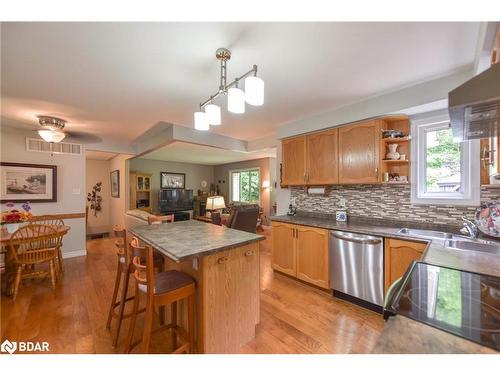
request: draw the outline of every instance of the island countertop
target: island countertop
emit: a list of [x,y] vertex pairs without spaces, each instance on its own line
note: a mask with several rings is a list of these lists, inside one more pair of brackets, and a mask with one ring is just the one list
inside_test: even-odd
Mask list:
[[265,240],[264,236],[220,226],[193,220],[151,225],[139,225],[129,230],[132,234],[164,255],[176,262],[180,262],[194,258],[204,256],[221,251],[245,245],[257,241]]

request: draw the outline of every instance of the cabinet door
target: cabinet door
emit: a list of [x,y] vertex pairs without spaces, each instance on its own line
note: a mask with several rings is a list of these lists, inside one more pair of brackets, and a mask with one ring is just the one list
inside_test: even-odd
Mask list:
[[204,284],[203,288],[205,304],[202,309],[204,326],[204,349],[205,353],[228,353],[238,347],[238,336],[235,332],[239,324],[238,315],[238,301],[237,290],[239,274],[239,259],[238,252],[229,250],[207,256],[202,258],[204,270]]
[[295,226],[290,224],[274,222],[272,224],[272,233],[273,242],[272,255],[272,265],[275,270],[294,276],[296,275],[295,237]]
[[380,121],[369,121],[362,123],[356,124],[339,128],[339,183],[375,183],[379,181],[379,170],[380,162],[379,153],[381,133]]
[[406,241],[393,239],[385,239],[385,265],[384,286],[386,292],[390,285],[404,274],[412,262],[421,259],[421,258],[426,247],[426,243],[410,241]]
[[306,182],[311,185],[332,184],[338,183],[338,129],[333,129],[328,131],[313,134],[306,136],[306,141],[307,145],[306,150]]
[[305,185],[305,169],[306,147],[306,137],[304,136],[288,139],[282,141],[282,185]]
[[311,227],[300,226],[296,226],[297,230],[296,246],[297,262],[297,278],[323,288],[329,288],[329,262],[328,239],[328,230]]

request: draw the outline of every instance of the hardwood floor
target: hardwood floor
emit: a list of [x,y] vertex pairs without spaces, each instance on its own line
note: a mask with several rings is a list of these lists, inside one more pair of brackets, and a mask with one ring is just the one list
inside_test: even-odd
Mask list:
[[[116,258],[113,246],[114,238],[91,240],[87,242],[88,256],[65,260],[65,275],[53,293],[48,280],[26,281],[21,287],[16,301],[2,295],[1,302],[1,338],[17,341],[49,341],[51,353],[119,353],[123,351],[124,340],[128,329],[128,320],[124,320],[118,348],[112,348],[110,331],[105,329],[107,315],[115,276]],[[266,240],[261,243],[261,316],[255,339],[241,349],[241,353],[366,353],[371,351],[383,329],[383,320],[380,315],[334,298],[330,294],[273,272],[271,268],[271,241],[270,230],[265,230]],[[167,352],[171,350],[169,333],[153,336],[151,348],[153,352]],[[142,319],[138,318],[137,339],[142,331]]]

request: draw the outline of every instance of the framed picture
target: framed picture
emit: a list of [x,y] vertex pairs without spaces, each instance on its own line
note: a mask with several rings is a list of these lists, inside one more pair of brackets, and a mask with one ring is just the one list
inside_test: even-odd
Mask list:
[[160,188],[163,189],[184,189],[185,187],[185,175],[186,174],[182,173],[160,172]]
[[115,198],[119,198],[120,196],[120,179],[119,170],[115,170],[110,173],[111,187],[111,196]]
[[13,202],[57,202],[57,166],[19,163],[1,162],[0,167],[1,172],[0,181],[1,190],[0,195],[0,203]]

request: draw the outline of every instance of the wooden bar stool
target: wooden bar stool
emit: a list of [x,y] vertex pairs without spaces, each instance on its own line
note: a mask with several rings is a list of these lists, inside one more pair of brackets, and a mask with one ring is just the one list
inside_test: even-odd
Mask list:
[[[110,330],[112,318],[117,318],[117,328],[113,337],[113,346],[116,347],[118,340],[123,319],[129,318],[132,314],[124,314],[125,306],[126,302],[134,300],[134,296],[127,297],[130,275],[133,271],[130,254],[126,247],[126,230],[121,228],[120,226],[115,226],[113,229],[116,239],[115,244],[118,261],[114,288],[106,326],[106,329]],[[153,262],[154,264],[153,268],[159,270],[163,269],[164,260],[160,253],[155,253]],[[117,301],[120,285],[122,287],[120,300]],[[118,312],[114,311],[118,307]]]
[[[134,237],[130,244],[131,253],[133,258],[132,263],[134,268],[135,288],[135,297],[126,350],[126,354],[141,341],[132,344],[137,316],[140,311],[139,307],[141,295],[146,297],[146,313],[144,330],[142,340],[142,352],[147,353],[149,349],[151,334],[166,329],[172,329],[175,335],[183,339],[182,344],[171,353],[193,353],[195,349],[195,334],[194,330],[195,312],[195,295],[196,291],[195,280],[187,274],[176,270],[169,270],[153,275],[153,250],[151,246],[140,247],[138,239]],[[165,324],[160,320],[160,327],[152,331],[154,307],[163,307],[171,304],[172,318],[171,323]],[[177,302],[187,298],[188,308],[188,333],[181,327],[177,325]]]

